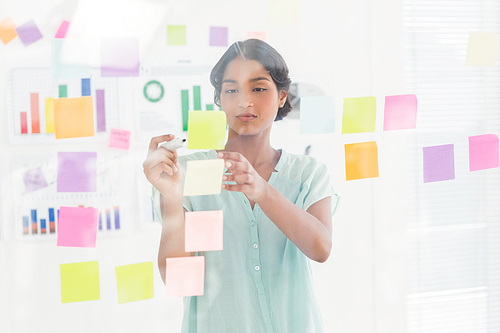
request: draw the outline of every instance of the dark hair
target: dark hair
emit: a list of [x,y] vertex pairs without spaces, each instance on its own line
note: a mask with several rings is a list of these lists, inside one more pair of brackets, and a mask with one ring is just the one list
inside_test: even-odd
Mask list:
[[[233,43],[223,55],[211,71],[210,78],[211,83],[214,87],[214,103],[220,107],[220,97],[223,75],[228,64],[240,54],[244,59],[255,60],[262,64],[268,72],[276,85],[278,91],[284,91],[288,92],[291,82],[288,76],[288,68],[282,56],[271,46],[262,40],[256,39],[249,39],[244,41],[240,41]],[[278,109],[278,112],[275,120],[281,120],[291,111],[292,106],[288,95],[284,105]]]

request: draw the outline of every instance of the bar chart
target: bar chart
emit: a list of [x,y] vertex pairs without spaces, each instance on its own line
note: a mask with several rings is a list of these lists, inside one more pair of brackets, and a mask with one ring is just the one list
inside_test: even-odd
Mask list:
[[54,134],[54,100],[62,98],[75,98],[89,96],[93,97],[93,104],[95,136],[86,138],[84,142],[100,142],[106,139],[110,128],[120,128],[118,104],[118,82],[116,78],[101,78],[97,69],[91,71],[91,77],[78,79],[52,79],[50,68],[13,68],[10,73],[10,82],[8,95],[9,115],[9,141],[14,144],[51,143],[56,141]]
[[202,107],[201,88],[198,84],[192,87],[192,103],[190,103],[190,99],[189,94],[190,90],[186,89],[181,89],[181,109],[182,115],[183,131],[187,131],[188,117],[188,111],[205,111],[214,110],[214,104],[205,104],[203,109]]

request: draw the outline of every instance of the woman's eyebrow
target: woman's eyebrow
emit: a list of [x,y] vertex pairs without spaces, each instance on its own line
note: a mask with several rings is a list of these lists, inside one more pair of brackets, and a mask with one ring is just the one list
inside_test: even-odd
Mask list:
[[266,77],[255,77],[257,78],[253,78],[248,81],[252,82],[256,82],[262,80],[271,81]]
[[226,79],[221,82],[223,83],[237,83],[236,80],[228,79]]

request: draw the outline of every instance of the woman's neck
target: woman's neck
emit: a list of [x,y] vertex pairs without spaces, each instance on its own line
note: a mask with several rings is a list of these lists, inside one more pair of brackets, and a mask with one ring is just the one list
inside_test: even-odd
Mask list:
[[266,165],[274,167],[279,159],[280,154],[278,151],[271,147],[269,135],[261,135],[245,136],[230,132],[225,147],[225,151],[241,153],[252,165],[256,169]]

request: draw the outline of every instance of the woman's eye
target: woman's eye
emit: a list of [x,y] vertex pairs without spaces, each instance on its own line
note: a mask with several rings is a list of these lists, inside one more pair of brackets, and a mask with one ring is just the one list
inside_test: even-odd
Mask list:
[[254,91],[261,92],[267,90],[264,88],[254,88]]
[[225,90],[225,93],[231,94],[237,92],[237,90],[235,89],[227,89],[229,90]]

